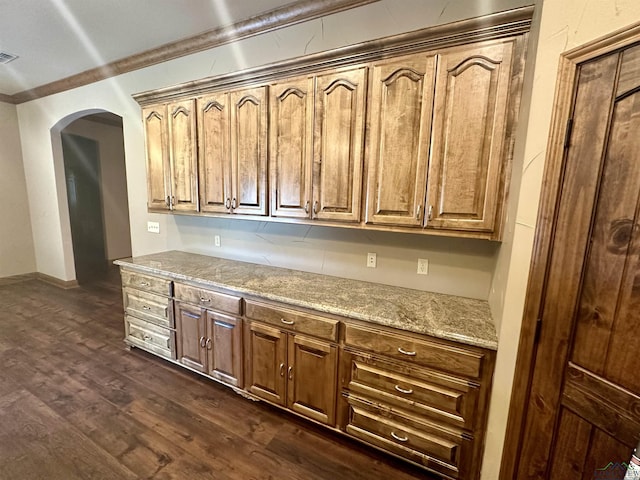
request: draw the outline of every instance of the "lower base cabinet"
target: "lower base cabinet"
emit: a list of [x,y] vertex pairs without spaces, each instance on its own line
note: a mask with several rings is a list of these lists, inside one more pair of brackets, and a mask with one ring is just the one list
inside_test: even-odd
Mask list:
[[247,323],[245,336],[246,340],[246,368],[247,378],[246,389],[253,394],[278,405],[285,406],[293,411],[324,424],[335,426],[338,355],[338,347],[328,342],[285,331],[262,323],[252,321]]

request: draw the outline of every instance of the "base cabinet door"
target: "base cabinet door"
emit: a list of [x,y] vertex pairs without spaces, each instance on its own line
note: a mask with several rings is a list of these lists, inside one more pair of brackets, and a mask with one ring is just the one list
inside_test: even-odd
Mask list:
[[337,366],[337,347],[324,341],[320,341],[298,335],[289,335],[288,344],[289,365],[287,369],[288,388],[287,405],[289,409],[325,424],[335,424]]
[[200,372],[207,372],[207,356],[206,345],[207,341],[206,320],[202,310],[198,307],[188,305],[176,302],[175,314],[177,341],[177,360],[181,363]]
[[207,311],[206,316],[208,335],[206,346],[208,353],[208,375],[226,383],[238,387],[242,387],[243,383],[242,338],[242,320],[237,318],[211,311]]
[[246,352],[247,370],[246,389],[253,394],[276,404],[284,406],[286,401],[286,378],[285,374],[287,358],[287,334],[275,328],[253,322],[246,325]]

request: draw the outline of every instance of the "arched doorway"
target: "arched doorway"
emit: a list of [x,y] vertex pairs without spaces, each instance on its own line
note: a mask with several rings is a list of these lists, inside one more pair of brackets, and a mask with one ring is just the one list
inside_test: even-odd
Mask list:
[[[58,186],[66,192],[66,199],[59,195],[61,218],[68,228],[62,228],[70,236],[76,280],[81,284],[100,278],[113,270],[111,266],[114,259],[131,256],[130,228],[122,124],[122,118],[109,112],[91,111],[77,113],[59,122],[51,131],[54,142],[54,156],[60,176]],[[64,220],[68,211],[68,225]]]

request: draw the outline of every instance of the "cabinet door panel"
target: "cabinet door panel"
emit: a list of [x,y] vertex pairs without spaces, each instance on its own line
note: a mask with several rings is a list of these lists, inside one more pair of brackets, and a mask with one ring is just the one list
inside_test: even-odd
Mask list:
[[223,213],[229,212],[231,204],[231,162],[229,144],[229,112],[228,95],[223,93],[209,96],[198,99],[199,162],[199,175],[200,205],[201,211]]
[[310,217],[313,119],[313,77],[291,80],[270,86],[270,145],[271,191],[271,215],[276,216],[306,218]]
[[313,217],[317,219],[356,222],[360,220],[362,183],[364,123],[365,117],[366,66],[354,70],[318,76],[316,82],[314,142],[313,203]]
[[434,78],[434,57],[424,54],[418,54],[387,62],[372,65],[372,75],[370,119],[371,131],[369,146],[367,213],[367,223],[382,223],[407,226],[421,226],[425,199]]
[[147,170],[147,208],[151,210],[169,210],[170,184],[170,175],[166,105],[146,107],[142,111],[145,130],[145,139]]
[[195,102],[193,99],[169,104],[168,109],[170,148],[170,155],[172,182],[172,208],[176,210],[197,211],[198,205],[198,200],[196,176],[197,174]]
[[288,378],[288,407],[292,410],[325,424],[335,425],[336,392],[337,384],[337,347],[325,342],[315,340],[297,335],[289,335],[289,367],[287,372]]
[[231,385],[238,387],[242,387],[242,323],[241,319],[235,318],[220,314],[216,312],[207,311],[207,318],[209,338],[210,340],[207,344],[207,348],[209,352],[209,375]]
[[245,337],[247,342],[247,390],[255,395],[280,405],[285,405],[286,399],[286,387],[287,335],[279,330],[271,327],[251,322],[247,324],[247,329]]
[[266,87],[258,87],[231,92],[229,98],[231,108],[231,138],[232,180],[232,212],[239,214],[267,215],[266,199],[267,137],[267,120]]
[[207,358],[205,344],[207,337],[205,316],[199,308],[186,305],[176,302],[175,316],[177,343],[177,357],[178,361],[189,367],[202,372],[206,372],[206,364]]
[[427,227],[482,231],[492,231],[494,227],[501,181],[501,173],[506,148],[504,144],[513,42],[509,41],[487,46],[479,46],[456,49],[439,57],[436,85],[432,156],[429,170],[428,203],[431,209],[431,217],[427,222]]

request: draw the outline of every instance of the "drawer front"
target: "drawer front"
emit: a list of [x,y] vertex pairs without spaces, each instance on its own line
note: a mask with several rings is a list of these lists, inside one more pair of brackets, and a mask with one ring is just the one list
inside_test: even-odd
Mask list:
[[349,434],[374,445],[413,461],[442,474],[455,478],[463,477],[466,469],[467,455],[471,454],[472,440],[454,432],[443,429],[439,429],[437,425],[428,425],[390,414],[353,397],[349,399],[349,421],[346,430]]
[[480,377],[484,354],[478,350],[473,350],[425,339],[420,339],[379,330],[370,329],[350,324],[346,324],[345,329],[345,344],[393,358],[472,378]]
[[132,345],[170,359],[175,359],[175,332],[169,329],[161,327],[129,315],[125,315],[125,340]]
[[435,372],[421,371],[414,367],[414,372],[410,371],[405,374],[394,371],[393,366],[382,363],[377,364],[354,358],[351,363],[351,373],[348,389],[352,392],[391,406],[400,408],[408,412],[425,416],[460,428],[473,429],[475,422],[475,412],[479,387],[470,385],[466,381]]
[[326,339],[332,341],[337,341],[338,333],[338,320],[331,319],[284,308],[272,306],[248,300],[245,302],[246,316],[253,319],[262,321],[278,327],[285,328],[292,331]]
[[241,298],[234,296],[225,294],[202,288],[199,288],[175,282],[174,288],[174,295],[176,299],[182,301],[203,307],[236,315],[241,315],[242,311]]
[[121,275],[123,286],[129,287],[154,293],[169,297],[172,295],[172,281],[167,279],[125,270],[121,270]]
[[162,296],[126,287],[123,290],[124,306],[126,313],[159,325],[169,328],[174,328],[173,322],[172,307],[173,303],[172,299]]

